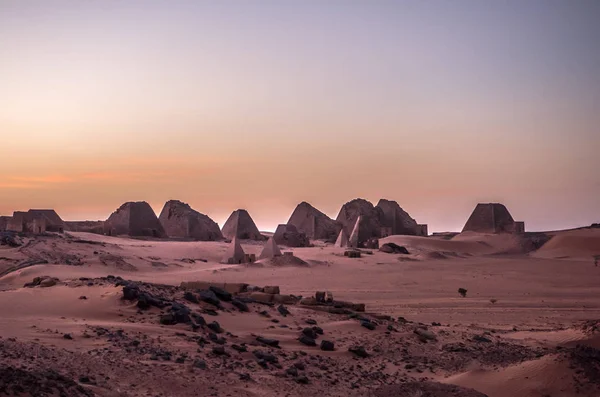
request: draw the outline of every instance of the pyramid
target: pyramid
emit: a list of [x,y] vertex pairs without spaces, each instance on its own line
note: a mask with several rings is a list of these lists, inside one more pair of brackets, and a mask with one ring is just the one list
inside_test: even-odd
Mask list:
[[224,225],[221,230],[224,237],[231,239],[235,237],[242,239],[259,240],[257,241],[265,240],[265,237],[261,234],[247,211],[242,209],[238,209],[232,213]]
[[156,215],[148,203],[143,202],[129,202],[125,203],[114,212],[110,216],[104,223],[104,230],[105,234],[114,236],[119,235],[139,236],[160,237],[167,237],[163,227],[159,221]]
[[234,237],[231,242],[227,250],[222,262],[229,264],[240,264],[245,262],[245,253],[238,239]]
[[268,240],[259,257],[259,259],[269,259],[278,256],[283,256],[273,237],[270,237]]
[[284,245],[290,247],[306,247],[310,246],[310,241],[306,234],[298,231],[294,225],[284,224],[280,224],[276,229],[273,235],[274,240],[277,244]]
[[286,224],[295,226],[299,232],[305,233],[309,238],[314,240],[318,239],[334,241],[341,228],[340,224],[306,202],[302,202],[297,206]]
[[347,234],[344,228],[342,228],[335,243],[335,247],[338,247],[343,248],[348,247],[349,241],[348,235]]
[[411,235],[420,234],[418,228],[417,222],[405,211],[401,208],[397,202],[384,199],[380,199],[376,207],[382,209],[383,217],[381,220],[382,226],[389,228],[392,235]]
[[511,233],[523,231],[519,229],[524,229],[522,222],[515,222],[507,208],[503,204],[497,203],[479,203],[473,211],[462,231],[471,231],[481,233]]
[[362,216],[360,215],[359,215],[356,220],[354,227],[350,236],[348,245],[354,248],[358,248],[360,242],[359,238],[360,230],[360,225]]
[[347,232],[351,237],[351,233],[356,224],[356,220],[360,215],[361,219],[358,239],[358,243],[362,243],[372,238],[377,238],[381,237],[382,227],[383,212],[381,208],[373,206],[373,204],[363,199],[355,199],[343,205],[338,215],[336,220],[343,225]]
[[159,219],[166,232],[169,237],[184,238],[189,238],[201,241],[213,241],[224,238],[217,223],[207,216],[196,211],[187,204],[177,200],[171,200],[166,202],[160,215]]

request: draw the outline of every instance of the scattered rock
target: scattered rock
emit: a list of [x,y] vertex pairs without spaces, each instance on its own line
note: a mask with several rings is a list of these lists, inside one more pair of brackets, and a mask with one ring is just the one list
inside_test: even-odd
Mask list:
[[333,342],[326,340],[322,340],[320,345],[320,349],[324,351],[334,351],[335,349],[335,347],[334,342]]
[[316,342],[315,339],[303,334],[303,336],[302,334],[298,340],[301,342],[299,343],[301,343],[308,346],[316,346]]
[[285,317],[290,314],[289,310],[284,306],[283,305],[279,305],[277,309],[280,314]]
[[359,357],[364,358],[371,356],[367,353],[363,346],[353,346],[349,348],[348,351]]
[[394,243],[384,243],[379,249],[379,251],[386,253],[395,254],[409,254],[409,252],[404,246],[400,246]]

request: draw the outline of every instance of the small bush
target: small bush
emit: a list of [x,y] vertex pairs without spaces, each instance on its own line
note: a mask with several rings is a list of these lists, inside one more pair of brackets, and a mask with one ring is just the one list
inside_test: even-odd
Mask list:
[[467,291],[467,290],[463,288],[459,288],[458,291],[458,292],[462,297],[466,297]]

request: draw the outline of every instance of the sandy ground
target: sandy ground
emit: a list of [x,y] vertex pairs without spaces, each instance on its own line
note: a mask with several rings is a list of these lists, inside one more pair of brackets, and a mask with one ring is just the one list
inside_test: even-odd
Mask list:
[[[24,238],[22,247],[0,246],[0,362],[8,376],[0,377],[0,395],[19,395],[6,385],[43,383],[38,390],[24,387],[20,395],[62,395],[120,396],[267,395],[403,395],[574,396],[598,396],[600,377],[600,341],[594,324],[600,317],[600,267],[594,266],[593,256],[600,253],[600,228],[558,233],[538,251],[528,252],[519,236],[464,234],[450,240],[396,235],[380,241],[404,245],[411,254],[387,254],[373,249],[358,258],[345,258],[341,249],[317,242],[315,247],[289,249],[309,266],[232,266],[219,263],[228,245],[222,242],[151,241],[77,233]],[[158,320],[164,309],[137,310],[135,301],[123,300],[123,287],[106,275],[137,281],[155,291],[153,284],[178,286],[181,282],[199,280],[226,283],[246,283],[259,286],[278,285],[285,294],[313,296],[316,290],[330,291],[337,300],[366,303],[366,316],[376,313],[379,325],[371,331],[349,316],[318,312],[296,305],[289,306],[292,315],[283,318],[275,308],[252,303],[248,314],[226,305],[213,316],[201,305],[186,303],[209,321],[217,320],[225,331],[227,355],[214,354],[215,341],[197,342],[205,330],[192,331],[188,324],[161,325]],[[309,317],[325,330],[322,338],[336,342],[336,351],[327,352],[298,343],[298,334]],[[256,335],[278,339],[278,363],[263,368],[255,363]],[[46,288],[23,288],[24,284],[39,276],[57,277],[59,284]],[[184,303],[182,290],[165,287],[157,291],[168,299]],[[421,326],[436,335],[427,344],[413,333]],[[359,359],[347,349],[361,344],[371,356]],[[244,242],[245,252],[259,254],[264,243]],[[246,354],[231,350],[231,345],[243,343],[250,347]],[[198,369],[193,363],[203,359],[208,369]],[[458,288],[467,289],[466,297],[459,296]],[[287,370],[297,364],[304,369],[292,371]],[[475,390],[451,389],[454,385]],[[410,323],[396,320],[401,316]]]

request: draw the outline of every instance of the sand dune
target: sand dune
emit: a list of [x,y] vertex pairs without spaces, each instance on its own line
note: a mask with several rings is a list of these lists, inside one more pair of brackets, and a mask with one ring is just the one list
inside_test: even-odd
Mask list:
[[557,233],[543,246],[539,250],[532,254],[532,256],[542,258],[556,258],[563,259],[567,258],[587,260],[593,261],[592,256],[600,256],[600,229],[595,228],[593,229],[583,229],[567,231]]

